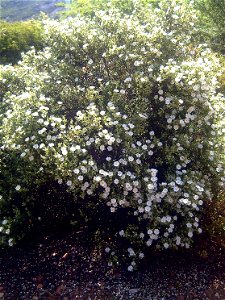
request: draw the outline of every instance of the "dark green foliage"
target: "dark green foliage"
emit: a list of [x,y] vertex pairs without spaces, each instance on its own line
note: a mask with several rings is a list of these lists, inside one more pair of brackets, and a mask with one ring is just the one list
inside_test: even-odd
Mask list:
[[207,41],[210,43],[213,50],[220,52],[225,55],[225,0],[197,0],[195,4],[196,8],[199,12],[200,27],[200,31],[203,35],[203,42]]
[[[113,0],[109,1],[105,0],[72,0],[71,5],[67,5],[67,10],[62,13],[66,16],[70,15],[74,16],[79,14],[81,15],[85,15],[94,16],[95,12],[98,10],[107,10],[110,6],[118,9],[122,12],[126,14],[130,14],[135,10],[137,6],[134,1],[130,0]],[[144,7],[150,4],[152,4],[156,7],[159,2],[159,0],[140,0],[138,4],[138,6],[142,6]]]
[[0,24],[0,64],[7,64],[11,63],[14,64],[18,62],[21,58],[21,52],[27,52],[32,45],[38,50],[42,49],[43,45],[42,34],[42,27],[40,21],[30,21],[10,23],[3,21]]

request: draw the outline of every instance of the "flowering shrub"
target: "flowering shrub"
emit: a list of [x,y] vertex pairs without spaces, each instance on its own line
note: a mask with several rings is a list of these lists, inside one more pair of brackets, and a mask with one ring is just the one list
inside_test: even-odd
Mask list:
[[[98,12],[95,18],[75,18],[61,22],[49,20],[44,21],[47,47],[41,52],[30,51],[16,67],[1,66],[1,142],[0,215],[3,223],[0,229],[3,243],[14,244],[20,237],[19,228],[34,218],[35,192],[43,183],[57,181],[59,185],[66,186],[68,193],[74,194],[74,202],[83,198],[83,208],[98,209],[99,205],[104,206],[110,211],[121,228],[110,238],[105,250],[112,262],[117,262],[119,256],[130,258],[128,270],[132,271],[138,259],[143,258],[147,247],[155,247],[159,249],[190,247],[194,234],[201,233],[201,216],[205,204],[222,189],[224,159],[223,155],[222,114],[224,107],[224,96],[217,93],[218,83],[217,78],[220,74],[220,60],[206,46],[195,44],[195,16],[193,7],[170,2],[162,4],[160,9],[151,8],[123,17],[118,11]],[[116,248],[124,238],[126,248]],[[121,211],[125,221],[120,221]],[[111,224],[106,222],[105,229]]]

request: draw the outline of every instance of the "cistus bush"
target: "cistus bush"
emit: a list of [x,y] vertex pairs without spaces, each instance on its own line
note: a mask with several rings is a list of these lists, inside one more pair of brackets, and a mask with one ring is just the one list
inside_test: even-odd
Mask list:
[[[132,271],[148,249],[189,248],[195,235],[202,232],[201,223],[204,210],[223,186],[224,159],[223,152],[223,122],[224,96],[218,92],[221,69],[220,59],[210,51],[207,46],[196,43],[195,12],[191,5],[187,5],[182,1],[167,1],[156,9],[149,7],[125,16],[115,9],[97,12],[95,17],[79,17],[62,21],[44,20],[46,48],[38,54],[32,49],[16,67],[1,67],[2,98],[1,103],[1,143],[0,212],[2,221],[1,230],[2,243],[15,244],[22,234],[21,225],[35,222],[34,206],[37,200],[36,191],[44,184],[55,181],[79,202],[81,212],[91,215],[99,214],[99,209],[111,213],[114,224],[107,217],[98,229],[109,233],[108,243],[104,248],[111,262],[117,262],[121,258],[129,258],[128,270]],[[75,218],[79,211],[71,211],[71,218]]]

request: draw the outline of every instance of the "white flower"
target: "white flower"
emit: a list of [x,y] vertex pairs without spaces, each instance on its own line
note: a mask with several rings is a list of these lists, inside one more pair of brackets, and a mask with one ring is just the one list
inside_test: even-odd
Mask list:
[[188,232],[188,237],[192,238],[193,236],[193,232],[191,231]]
[[119,235],[122,236],[124,236],[125,235],[124,230],[120,230],[122,231],[119,231]]
[[178,237],[176,239],[176,244],[178,247],[181,243],[181,239],[182,238]]
[[77,168],[72,171],[76,174],[80,174],[78,173],[80,172],[78,168]]
[[9,246],[13,246],[14,242],[13,244],[13,239],[11,237],[8,241]]
[[66,148],[64,147],[61,148],[62,155],[67,155],[67,153],[68,153]]
[[97,182],[100,182],[101,181],[101,177],[100,176],[96,176],[95,178],[94,176],[94,180]]
[[20,187],[22,186],[18,185],[15,187],[16,191],[18,191],[22,188]]
[[39,145],[38,144],[34,144],[33,147],[34,149],[38,149],[39,147]]
[[128,266],[127,270],[128,268],[128,271],[132,272],[133,270],[133,266],[131,265],[129,266]]
[[169,246],[169,245],[167,242],[163,244],[163,245],[166,250]]
[[151,246],[152,244],[152,239],[149,239],[146,243],[147,246]]
[[132,78],[131,77],[127,77],[124,81],[125,83],[128,82],[132,81]]
[[81,165],[81,170],[83,173],[87,173],[87,171],[88,171],[86,167],[82,166]]
[[88,189],[87,192],[88,195],[92,195],[93,193],[94,192],[90,189]]
[[169,105],[171,101],[171,98],[166,97],[165,100],[165,104]]
[[154,189],[154,185],[152,184],[148,184],[147,186],[149,190],[153,190]]
[[134,66],[139,66],[143,64],[143,62],[141,61],[135,61],[134,64]]
[[192,228],[192,224],[190,223],[188,223],[186,224],[187,228]]
[[116,167],[117,167],[121,164],[117,161],[116,161],[112,164]]
[[159,235],[159,233],[160,233],[158,229],[155,229],[154,232],[155,235]]
[[108,247],[106,247],[105,250],[106,253],[108,253],[112,250]]

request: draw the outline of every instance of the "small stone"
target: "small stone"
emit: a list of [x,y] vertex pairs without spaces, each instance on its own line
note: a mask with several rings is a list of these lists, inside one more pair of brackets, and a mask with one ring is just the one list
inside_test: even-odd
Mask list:
[[135,288],[129,290],[129,294],[133,295],[137,293],[139,290],[140,289],[133,289]]
[[220,294],[217,292],[215,295],[215,297],[219,299],[220,298]]
[[62,257],[62,259],[66,259],[68,257],[68,253],[65,253]]

